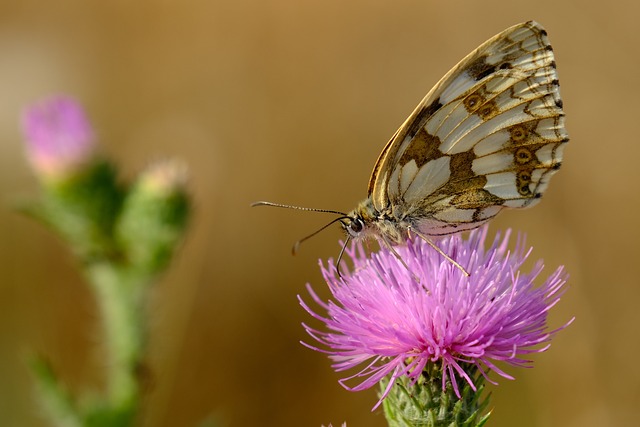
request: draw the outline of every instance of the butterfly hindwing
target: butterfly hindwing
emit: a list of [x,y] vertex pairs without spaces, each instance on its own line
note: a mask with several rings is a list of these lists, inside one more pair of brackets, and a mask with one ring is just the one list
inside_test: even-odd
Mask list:
[[534,204],[546,188],[549,179],[561,164],[563,144],[568,140],[566,132],[553,53],[543,28],[534,21],[509,28],[486,42],[460,62],[434,87],[395,134],[378,159],[369,184],[369,195],[375,208],[381,211],[391,206],[402,211],[426,234],[437,235],[474,228],[496,215],[503,207],[526,207]]

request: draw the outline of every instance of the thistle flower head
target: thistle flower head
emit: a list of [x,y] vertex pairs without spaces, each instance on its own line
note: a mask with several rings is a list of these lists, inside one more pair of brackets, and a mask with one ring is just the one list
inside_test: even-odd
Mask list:
[[[524,239],[518,239],[515,250],[508,251],[509,230],[503,239],[498,234],[489,248],[485,249],[487,227],[472,231],[467,241],[458,236],[446,237],[438,243],[441,249],[470,271],[470,278],[441,256],[423,240],[417,239],[395,248],[406,267],[391,250],[384,248],[367,258],[361,243],[354,243],[345,251],[353,264],[353,271],[340,277],[332,260],[325,266],[321,263],[322,272],[333,297],[326,303],[307,285],[310,295],[326,314],[319,314],[299,297],[300,302],[307,312],[327,325],[328,333],[304,325],[307,332],[318,343],[307,347],[329,354],[336,371],[357,369],[355,374],[340,381],[347,390],[357,391],[371,387],[389,375],[388,385],[376,407],[380,404],[398,378],[405,376],[415,383],[429,364],[441,363],[443,391],[449,382],[456,395],[460,397],[458,380],[466,381],[475,390],[472,377],[464,367],[476,367],[485,377],[490,370],[505,378],[513,378],[496,366],[496,361],[518,366],[530,366],[529,354],[545,351],[554,332],[547,331],[547,313],[563,293],[566,276],[561,266],[538,288],[533,282],[542,270],[542,262],[538,261],[529,274],[518,271],[532,250],[525,250]],[[352,387],[346,384],[351,380],[357,382]]]
[[82,107],[74,99],[60,96],[47,99],[26,109],[22,117],[22,128],[26,141],[27,154],[30,162],[35,171],[42,177],[56,179],[67,175],[87,163],[94,157],[96,148],[93,131]]

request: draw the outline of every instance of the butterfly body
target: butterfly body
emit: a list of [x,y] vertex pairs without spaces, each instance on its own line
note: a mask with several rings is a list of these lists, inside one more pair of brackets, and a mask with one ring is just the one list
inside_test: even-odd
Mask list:
[[387,144],[376,162],[369,184],[368,198],[357,206],[342,223],[350,238],[373,236],[383,239],[386,244],[400,244],[413,234],[423,237],[441,236],[479,227],[499,213],[503,208],[525,208],[537,203],[547,187],[550,177],[560,168],[563,148],[568,139],[564,126],[564,118],[553,52],[543,27],[532,21],[511,27],[486,42],[465,58],[436,84]]
[[[377,210],[370,199],[366,199],[357,206],[342,222],[343,228],[351,238],[382,237],[389,243],[398,244],[404,243],[413,231],[432,237],[460,232],[476,228],[488,221],[498,210],[484,207],[479,207],[466,210],[460,210],[460,217],[469,217],[470,221],[457,224],[435,219],[440,210],[438,205],[429,205],[425,206],[418,204],[414,206],[400,205],[391,205],[381,212]],[[439,230],[436,234],[433,230]]]

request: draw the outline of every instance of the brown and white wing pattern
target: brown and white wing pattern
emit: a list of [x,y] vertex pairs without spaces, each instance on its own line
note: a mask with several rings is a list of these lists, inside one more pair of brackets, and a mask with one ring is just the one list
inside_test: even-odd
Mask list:
[[544,29],[534,21],[511,27],[487,41],[460,62],[432,89],[396,133],[381,154],[374,168],[369,185],[369,197],[378,212],[391,209],[427,235],[440,235],[475,228],[494,216],[504,207],[521,208],[534,205],[547,187],[550,178],[560,167],[564,145],[569,140],[565,128],[554,55]]

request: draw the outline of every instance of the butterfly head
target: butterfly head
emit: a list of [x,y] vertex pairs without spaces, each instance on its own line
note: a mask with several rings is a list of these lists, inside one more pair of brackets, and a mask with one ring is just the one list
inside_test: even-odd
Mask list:
[[365,223],[363,218],[357,214],[353,216],[349,216],[342,220],[341,221],[341,225],[345,231],[350,237],[355,239],[359,237],[365,229]]
[[351,239],[358,239],[373,234],[377,234],[379,214],[374,207],[370,198],[361,202],[354,210],[350,212],[340,221],[343,228],[347,235]]

